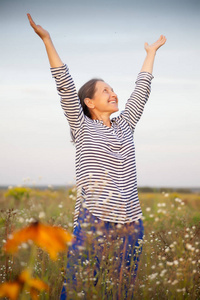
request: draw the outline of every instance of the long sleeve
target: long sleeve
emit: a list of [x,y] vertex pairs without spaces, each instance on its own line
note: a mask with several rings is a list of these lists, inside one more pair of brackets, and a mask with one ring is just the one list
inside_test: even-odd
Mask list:
[[51,68],[51,72],[53,77],[55,80],[58,93],[61,98],[61,106],[68,121],[70,126],[72,138],[75,143],[78,134],[81,128],[85,118],[80,101],[78,97],[75,85],[73,80],[66,65],[56,68]]
[[122,117],[128,122],[134,132],[135,128],[135,127],[141,116],[143,112],[144,108],[145,105],[149,97],[151,89],[151,81],[153,78],[152,74],[151,74],[147,72],[140,72],[138,75],[135,88],[133,92],[128,100],[126,104],[125,109],[121,114]]

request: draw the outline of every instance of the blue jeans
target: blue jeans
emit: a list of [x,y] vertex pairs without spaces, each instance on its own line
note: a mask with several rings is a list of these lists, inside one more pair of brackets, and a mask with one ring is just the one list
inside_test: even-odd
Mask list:
[[83,293],[82,299],[90,299],[91,295],[87,297],[87,288],[84,292],[84,280],[87,274],[93,270],[91,276],[93,277],[92,288],[97,288],[98,283],[105,287],[98,290],[102,292],[98,299],[133,299],[134,285],[138,268],[139,260],[142,250],[142,243],[144,232],[143,223],[141,219],[135,222],[123,224],[102,221],[93,215],[84,207],[81,207],[77,223],[73,233],[75,237],[71,245],[68,250],[66,276],[62,290],[60,300],[71,299],[76,299],[77,294]]

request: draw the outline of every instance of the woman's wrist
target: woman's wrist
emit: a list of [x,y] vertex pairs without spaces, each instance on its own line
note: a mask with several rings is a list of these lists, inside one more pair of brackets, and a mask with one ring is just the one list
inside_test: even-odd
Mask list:
[[148,56],[154,57],[156,54],[156,50],[154,49],[149,50],[151,49],[147,50],[149,51],[146,50],[147,57]]
[[52,41],[50,35],[47,36],[42,39],[44,44],[45,44],[45,46],[49,44],[52,44]]

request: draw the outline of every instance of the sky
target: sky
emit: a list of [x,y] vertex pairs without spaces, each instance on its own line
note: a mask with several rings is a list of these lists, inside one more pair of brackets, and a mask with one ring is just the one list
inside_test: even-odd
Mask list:
[[120,111],[124,109],[126,102],[134,88],[136,79],[145,57],[144,42],[153,43],[163,33],[167,38],[166,44],[157,51],[154,66],[151,94],[141,119],[137,125],[134,137],[136,149],[136,161],[139,186],[164,187],[200,187],[200,181],[200,74],[200,61],[199,57],[200,41],[200,0],[145,0],[141,1],[131,0],[86,0],[34,0],[0,0],[0,34],[1,38],[0,59],[0,185],[67,185],[75,182],[75,148],[71,141],[68,124],[62,111],[53,79],[50,72],[49,64],[43,43],[30,27],[26,14],[30,12],[35,22],[49,31],[55,46],[63,62],[67,64],[78,90],[86,81],[94,77],[103,78],[118,94]]

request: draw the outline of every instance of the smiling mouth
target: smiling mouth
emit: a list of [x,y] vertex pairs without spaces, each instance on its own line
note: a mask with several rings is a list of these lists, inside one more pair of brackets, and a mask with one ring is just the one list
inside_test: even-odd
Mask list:
[[117,103],[117,101],[116,100],[113,100],[109,101],[109,103]]

